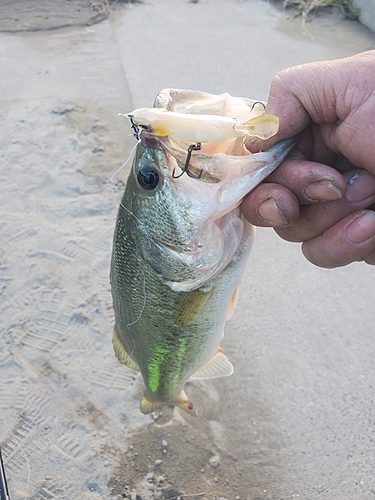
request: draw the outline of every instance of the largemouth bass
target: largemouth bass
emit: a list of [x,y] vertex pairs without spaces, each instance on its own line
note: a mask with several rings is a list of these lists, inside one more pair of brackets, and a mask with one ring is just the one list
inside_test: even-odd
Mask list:
[[[261,116],[264,112],[264,104],[223,94],[219,97],[204,93],[166,89],[156,98],[155,107],[165,110],[163,117],[172,135],[155,134],[151,127],[131,120],[139,141],[123,197],[119,207],[114,237],[111,270],[111,284],[115,317],[113,341],[115,352],[120,361],[131,368],[140,370],[146,388],[140,405],[142,413],[149,413],[167,404],[173,404],[194,415],[195,409],[183,390],[188,378],[212,378],[231,375],[234,368],[220,347],[224,332],[224,326],[235,308],[239,285],[253,241],[254,229],[241,215],[239,205],[243,197],[277,167],[293,147],[294,139],[283,141],[265,152],[250,154],[244,145],[249,135],[249,129],[241,136],[225,137],[218,141],[205,130],[207,143],[190,144],[188,130],[193,122],[183,120],[183,113],[199,115],[200,127],[205,127],[204,114],[210,115],[209,127],[217,116],[240,117],[242,123],[263,127]],[[159,116],[151,110],[152,117]],[[264,120],[270,122],[269,114]]]

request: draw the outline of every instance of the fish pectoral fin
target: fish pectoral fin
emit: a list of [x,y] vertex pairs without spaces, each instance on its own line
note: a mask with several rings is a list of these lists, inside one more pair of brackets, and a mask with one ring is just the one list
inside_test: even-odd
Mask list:
[[116,327],[114,327],[113,335],[112,339],[114,351],[116,356],[120,362],[129,368],[136,371],[140,371],[138,364],[134,361],[125,349],[122,344],[117,331]]
[[268,114],[263,114],[241,124],[235,124],[234,127],[235,130],[249,136],[257,137],[263,140],[267,139],[271,137],[277,133],[279,126],[279,119],[277,116]]
[[179,326],[183,326],[187,325],[193,321],[199,314],[207,302],[211,294],[211,291],[205,292],[198,290],[192,290],[194,291],[180,293],[181,294],[176,304],[174,314],[174,321],[175,325]]
[[206,379],[215,378],[232,375],[234,370],[233,366],[223,351],[219,347],[219,351],[203,366],[194,373],[190,378],[193,379]]
[[240,285],[240,283],[239,283],[233,293],[231,297],[229,305],[227,311],[226,317],[226,321],[228,321],[232,316],[237,305],[238,301]]

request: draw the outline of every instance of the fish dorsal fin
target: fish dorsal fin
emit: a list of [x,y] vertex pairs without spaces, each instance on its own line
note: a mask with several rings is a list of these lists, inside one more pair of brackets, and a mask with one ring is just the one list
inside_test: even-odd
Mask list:
[[119,361],[126,366],[132,370],[139,371],[139,366],[131,357],[125,349],[120,341],[118,333],[115,326],[113,333],[112,341],[115,354]]
[[193,291],[181,293],[179,298],[175,307],[174,316],[174,321],[175,325],[179,326],[183,326],[187,325],[193,321],[199,314],[207,302],[211,294],[211,291],[205,292],[198,290],[193,290]]
[[233,374],[233,366],[225,354],[220,350],[211,358],[211,360],[202,367],[195,372],[190,378],[193,379],[205,379],[216,378],[225,376],[229,376]]
[[240,124],[235,124],[234,127],[235,130],[243,133],[250,136],[257,137],[263,140],[267,139],[271,137],[277,133],[279,126],[279,119],[277,116],[268,114],[263,114],[248,121]]

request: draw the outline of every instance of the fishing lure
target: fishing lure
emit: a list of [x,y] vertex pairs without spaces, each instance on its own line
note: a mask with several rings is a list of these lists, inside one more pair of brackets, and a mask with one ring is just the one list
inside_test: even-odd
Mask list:
[[216,142],[239,137],[254,137],[264,140],[269,138],[277,133],[279,124],[279,118],[273,115],[267,114],[263,114],[246,121],[226,116],[205,114],[194,114],[182,113],[171,111],[161,108],[140,108],[126,115],[130,120],[133,128],[138,136],[137,128],[142,130],[152,135],[163,137],[167,136],[173,138],[195,143]]

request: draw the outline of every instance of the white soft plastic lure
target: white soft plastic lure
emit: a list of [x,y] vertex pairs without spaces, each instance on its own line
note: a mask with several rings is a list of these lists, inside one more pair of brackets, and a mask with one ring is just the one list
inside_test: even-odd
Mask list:
[[[190,142],[201,143],[223,141],[229,139],[241,137],[254,137],[263,140],[270,138],[277,133],[279,125],[279,121],[278,117],[268,114],[262,114],[245,121],[234,116],[223,116],[212,114],[191,114],[172,111],[162,108],[139,108],[126,115],[132,122],[136,126],[148,133],[156,136],[163,137],[167,136],[172,138]],[[248,107],[249,115],[251,111]]]

